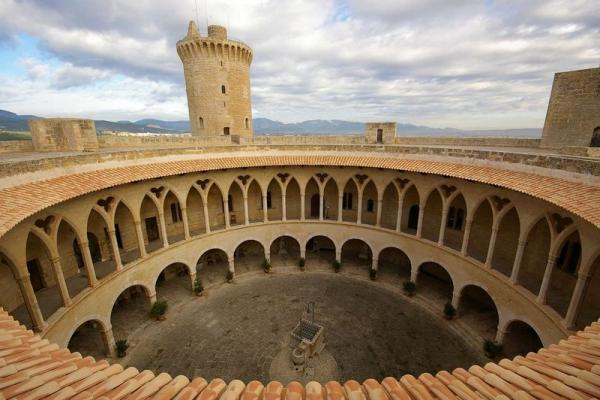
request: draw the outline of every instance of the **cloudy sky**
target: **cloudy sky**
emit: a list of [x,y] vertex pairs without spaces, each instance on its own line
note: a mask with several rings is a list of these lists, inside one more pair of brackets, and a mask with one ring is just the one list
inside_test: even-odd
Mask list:
[[[310,119],[391,120],[441,127],[480,129],[542,127],[554,72],[599,66],[600,62],[600,0],[197,0],[200,28],[205,31],[207,21],[228,26],[230,36],[241,39],[253,48],[252,93],[254,117],[265,117],[289,123]],[[188,119],[181,65],[175,50],[175,42],[186,34],[188,20],[197,18],[193,0],[0,0],[0,109],[44,116],[78,116],[115,120],[135,120],[148,117],[167,119]]]

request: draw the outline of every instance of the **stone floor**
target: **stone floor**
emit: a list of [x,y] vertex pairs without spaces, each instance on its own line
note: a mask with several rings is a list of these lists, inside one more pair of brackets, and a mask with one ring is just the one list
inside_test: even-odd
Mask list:
[[447,369],[483,362],[480,342],[475,345],[464,340],[457,331],[457,321],[446,322],[440,314],[418,304],[415,298],[409,299],[402,295],[396,284],[368,281],[366,271],[347,269],[346,273],[336,274],[315,271],[326,265],[331,270],[329,264],[310,263],[303,274],[296,268],[274,267],[272,275],[256,272],[239,275],[233,284],[214,284],[203,297],[197,298],[189,295],[189,281],[184,277],[165,282],[157,293],[170,293],[168,319],[162,322],[149,321],[146,313],[138,320],[129,318],[126,329],[119,328],[123,318],[112,318],[115,335],[129,333],[130,351],[122,363],[144,369],[160,370],[174,374],[215,378],[269,381],[272,359],[287,345],[289,334],[310,301],[316,302],[316,320],[326,327],[327,348],[337,363],[340,380],[374,378]]

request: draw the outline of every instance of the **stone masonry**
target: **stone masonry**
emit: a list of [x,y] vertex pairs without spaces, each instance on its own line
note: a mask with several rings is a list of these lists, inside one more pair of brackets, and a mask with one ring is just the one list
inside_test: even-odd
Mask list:
[[377,123],[366,123],[365,130],[365,139],[367,143],[394,143],[396,136],[396,122],[379,122]]
[[32,136],[33,148],[38,151],[89,151],[98,149],[98,143],[94,121],[89,119],[53,118],[46,119],[30,120],[29,125]]

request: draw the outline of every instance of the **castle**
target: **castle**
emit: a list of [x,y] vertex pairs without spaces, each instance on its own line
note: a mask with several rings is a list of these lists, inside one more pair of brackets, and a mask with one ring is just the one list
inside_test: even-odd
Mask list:
[[[600,128],[600,68],[556,74],[542,139],[492,138],[398,138],[393,123],[369,123],[364,136],[285,136],[253,137],[249,77],[252,49],[228,38],[224,28],[211,25],[205,38],[191,22],[187,36],[176,44],[183,63],[193,137],[93,137],[93,123],[83,120],[47,120],[31,122],[33,141],[0,142],[0,298],[3,311],[0,315],[0,398],[109,399],[330,399],[369,400],[400,399],[591,399],[600,397],[600,155],[598,147]],[[285,382],[195,377],[128,368],[85,356],[100,346],[81,347],[81,343],[99,343],[104,356],[115,357],[116,339],[131,338],[134,353],[144,350],[133,327],[157,301],[178,295],[182,303],[208,311],[193,314],[193,319],[211,317],[201,324],[202,329],[218,326],[219,307],[207,308],[232,288],[273,279],[311,281],[343,282],[395,300],[386,307],[374,306],[345,332],[328,325],[328,342],[344,339],[349,330],[367,330],[376,317],[388,331],[400,314],[392,312],[393,302],[418,309],[420,322],[434,320],[435,327],[420,333],[431,346],[443,331],[454,332],[469,352],[485,341],[491,361],[444,370],[322,382],[310,379]],[[240,352],[264,335],[244,328],[253,304],[261,293],[244,294],[237,329],[218,330],[213,340],[244,337]],[[412,341],[405,348],[384,347],[368,356],[377,360],[417,357],[418,350]],[[249,363],[226,343],[203,368],[224,358],[228,366]],[[183,342],[198,332],[188,331],[172,339],[181,348],[175,360],[195,350]],[[274,358],[275,349],[257,346],[262,364]],[[209,299],[190,304],[201,280]],[[283,320],[289,309],[266,301]],[[168,330],[170,325],[144,325],[144,330]],[[504,345],[507,358],[493,358],[499,345]],[[352,357],[342,351],[332,357]]]

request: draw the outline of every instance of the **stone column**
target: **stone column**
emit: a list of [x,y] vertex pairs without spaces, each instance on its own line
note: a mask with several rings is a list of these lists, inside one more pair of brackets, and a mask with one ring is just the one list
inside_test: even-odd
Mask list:
[[[148,255],[147,254],[142,228],[141,225],[141,221],[137,220],[138,221],[134,221],[136,229],[136,233],[140,255],[142,258]],[[112,242],[112,237],[111,239],[111,244]],[[113,255],[114,257],[114,253],[113,251]]]
[[403,210],[403,200],[404,200],[403,196],[399,195],[398,209],[397,211],[396,230],[397,232],[401,232],[401,226]]
[[22,276],[15,277],[18,283],[27,309],[30,315],[32,321],[34,331],[40,332],[44,329],[46,325],[33,288],[30,279],[29,274]]
[[500,344],[503,344],[505,337],[508,332],[505,330],[503,330],[499,327],[498,326],[495,340],[496,342]]
[[516,252],[510,279],[513,284],[517,284],[523,256],[526,244],[526,240],[519,240]]
[[338,211],[337,220],[338,222],[342,222],[343,220],[343,190],[342,192],[338,197]]
[[156,292],[152,292],[152,293],[147,294],[147,297],[151,306],[157,301],[157,297]]
[[223,203],[224,214],[225,222],[225,228],[228,229],[230,228],[230,219],[229,208],[229,204],[228,200],[224,200]]
[[306,259],[306,245],[302,246],[300,246],[300,258],[302,258]]
[[439,232],[438,241],[438,246],[442,246],[444,242],[446,226],[448,214],[448,209],[444,208],[442,214],[442,215]]
[[190,273],[190,281],[192,292],[193,292],[195,282],[197,274],[196,275],[195,269],[194,271]]
[[324,193],[322,189],[320,187],[319,189],[319,220],[322,221],[323,221],[324,217]]
[[282,221],[287,221],[287,210],[286,199],[286,195],[284,194],[282,194]]
[[113,251],[113,258],[115,262],[116,270],[121,270],[123,266],[122,263],[118,246],[115,229],[114,228],[110,230],[109,231],[109,235],[111,243],[111,247]]
[[537,301],[542,304],[546,304],[547,293],[551,279],[552,273],[557,261],[557,257],[550,255],[548,259],[544,274],[541,285],[539,293],[537,297]]
[[470,239],[470,233],[473,221],[474,220],[470,219],[466,220],[466,221],[462,244],[461,249],[461,254],[464,256],[468,255],[467,254],[468,246]]
[[211,231],[210,225],[210,221],[208,207],[207,203],[203,198],[203,211],[205,223],[205,229],[206,233],[210,233]]
[[268,222],[269,221],[268,214],[268,207],[267,194],[263,194],[262,198],[263,210],[263,220],[264,222]]
[[300,218],[303,222],[305,219],[305,195],[306,194],[302,193],[300,195]]
[[424,215],[424,206],[423,208],[420,204],[419,207],[418,223],[416,236],[419,238],[423,237],[422,236],[422,232]]
[[336,261],[340,262],[341,264],[341,249],[336,249],[335,253],[335,257]]
[[363,223],[362,222],[362,204],[363,196],[362,191],[361,191],[358,196],[357,207],[357,219],[356,223],[359,224]]
[[376,226],[379,227],[381,226],[382,210],[383,198],[381,197],[379,197],[377,201],[376,221]]
[[582,303],[590,282],[590,276],[579,274],[577,280],[566,315],[565,320],[565,325],[570,329],[574,327],[577,318],[579,314]]
[[498,233],[499,230],[497,226],[494,226],[492,229],[491,235],[488,247],[486,261],[485,260],[485,265],[487,268],[491,268],[494,251]]
[[56,280],[56,281],[64,306],[69,306],[72,304],[71,300],[63,273],[62,268],[59,257],[55,257],[51,259],[52,266]]
[[244,223],[245,225],[249,225],[250,221],[249,220],[248,198],[247,194],[246,193],[243,197],[244,203]]
[[461,294],[454,291],[451,303],[455,310],[458,310],[459,304],[460,304]]
[[88,283],[90,287],[94,287],[97,283],[97,279],[92,259],[88,241],[83,241],[79,243],[80,251],[83,257],[84,266],[86,270],[88,277]]
[[372,270],[373,270],[377,271],[378,269],[378,260],[377,258],[373,258],[372,261],[372,267],[371,265]]
[[162,239],[163,243],[163,247],[165,248],[169,247],[168,237],[166,227],[166,222],[164,216],[164,212],[160,212],[158,213],[159,217],[160,225]]
[[182,217],[184,230],[184,236],[185,240],[189,240],[191,237],[190,233],[188,217],[187,212],[187,207],[181,207],[180,205]]
[[116,351],[116,345],[112,329],[112,327],[108,327],[102,331],[101,333],[102,339],[105,347],[106,353],[106,355],[110,357],[115,357],[117,356]]
[[235,261],[234,257],[230,257],[229,259],[228,257],[228,262],[229,272],[231,272],[234,276],[235,274]]
[[265,247],[265,252],[264,256],[266,260],[270,262],[270,249],[266,249]]

